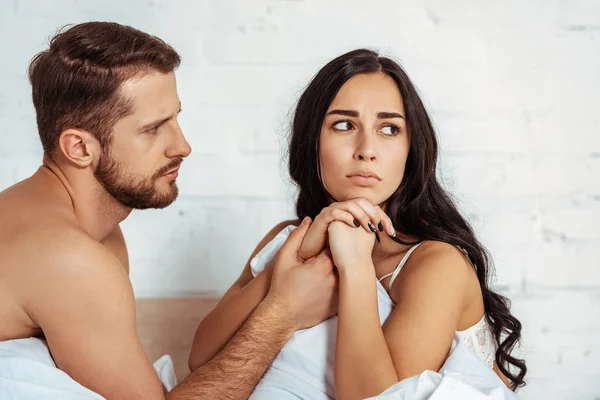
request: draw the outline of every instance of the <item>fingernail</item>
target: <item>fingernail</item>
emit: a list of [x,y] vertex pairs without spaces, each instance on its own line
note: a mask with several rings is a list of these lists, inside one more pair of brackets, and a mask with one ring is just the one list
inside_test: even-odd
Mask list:
[[309,217],[308,216],[304,217],[304,218],[301,223],[301,225],[306,225],[308,223],[309,219]]
[[384,228],[383,224],[381,221],[378,223],[378,227],[379,231],[383,232]]
[[356,219],[354,219],[353,222],[356,227],[360,227],[360,222]]
[[369,221],[368,224],[368,226],[373,233],[376,233],[376,230],[373,224]]
[[381,241],[378,233],[376,231],[375,234],[377,242],[379,242],[380,244]]
[[394,237],[396,237],[396,232],[394,231],[391,236]]

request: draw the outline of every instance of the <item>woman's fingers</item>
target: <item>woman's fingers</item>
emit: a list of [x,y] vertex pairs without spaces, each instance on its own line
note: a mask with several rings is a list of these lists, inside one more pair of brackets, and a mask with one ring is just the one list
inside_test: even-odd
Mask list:
[[395,229],[391,220],[379,206],[374,206],[367,200],[363,198],[359,198],[336,204],[329,207],[335,207],[340,209],[344,209],[351,213],[360,224],[364,228],[369,232],[373,232],[377,231],[384,232],[391,236],[395,236]]
[[380,221],[378,224],[378,228],[380,231],[384,231],[390,236],[395,236],[396,232],[392,222],[390,218],[379,206],[375,206],[375,207],[378,212],[380,217]]
[[395,236],[395,230],[391,220],[379,206],[374,206],[367,200],[363,198],[360,198],[337,203],[334,203],[323,209],[319,215],[314,220],[304,238],[298,254],[303,259],[315,256],[325,248],[327,244],[327,230],[330,224],[335,221],[339,221],[356,228],[362,227],[365,231],[374,233],[383,232],[391,236]]
[[359,224],[359,226],[355,223],[352,225],[356,227],[361,226],[368,232],[372,232],[372,230],[369,225],[370,225],[371,219],[369,215],[358,205],[351,201],[342,203],[338,203],[339,207],[343,207],[346,211],[352,215],[354,220],[356,220]]
[[352,227],[355,227],[353,215],[343,209],[331,207],[327,207],[316,217],[305,236],[299,251],[298,253],[301,258],[305,260],[318,254],[326,247],[327,239],[327,230],[330,223],[334,221],[338,221],[343,222]]
[[377,206],[372,205],[369,201],[363,198],[359,198],[352,201],[361,208],[368,216],[371,223],[370,227],[372,231],[376,231],[379,226],[381,221],[381,217],[376,207]]
[[337,221],[343,222],[352,227],[356,227],[355,218],[353,214],[343,209],[339,208],[331,207],[329,213],[329,219],[327,226],[332,222]]

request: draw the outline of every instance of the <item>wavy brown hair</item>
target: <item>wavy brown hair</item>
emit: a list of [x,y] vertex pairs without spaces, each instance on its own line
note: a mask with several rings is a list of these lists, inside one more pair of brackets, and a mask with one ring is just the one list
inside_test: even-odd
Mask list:
[[329,197],[319,177],[319,147],[321,127],[327,110],[340,88],[354,75],[383,72],[395,81],[403,98],[406,115],[406,123],[411,136],[411,141],[403,180],[395,192],[386,202],[386,212],[400,232],[417,237],[421,240],[436,240],[458,246],[466,250],[475,269],[482,292],[486,316],[497,344],[495,358],[498,368],[511,382],[513,389],[524,385],[527,368],[524,361],[511,354],[521,337],[521,323],[510,312],[508,299],[492,290],[488,282],[492,269],[488,254],[476,237],[472,228],[459,212],[449,195],[439,184],[436,174],[438,147],[435,131],[426,109],[409,77],[399,64],[370,50],[360,49],[344,54],[325,65],[311,81],[299,99],[293,118],[289,155],[289,174],[299,189],[295,212],[300,219],[309,216],[314,219],[328,204]]

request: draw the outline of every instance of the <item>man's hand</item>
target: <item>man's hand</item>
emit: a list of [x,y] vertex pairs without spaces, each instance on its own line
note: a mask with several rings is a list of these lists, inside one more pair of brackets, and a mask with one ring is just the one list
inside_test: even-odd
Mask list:
[[330,252],[326,249],[315,257],[305,260],[299,257],[298,252],[305,236],[311,224],[310,218],[307,217],[291,234],[276,256],[274,264],[270,290],[267,298],[283,303],[289,310],[290,316],[294,321],[296,330],[312,327],[329,318],[337,313],[337,290],[338,280],[334,270]]

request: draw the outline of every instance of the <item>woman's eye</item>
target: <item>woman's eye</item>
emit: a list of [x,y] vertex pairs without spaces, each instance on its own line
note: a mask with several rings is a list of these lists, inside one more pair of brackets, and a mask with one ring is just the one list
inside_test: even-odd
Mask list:
[[340,122],[336,122],[333,126],[334,129],[342,131],[346,131],[352,129],[352,123],[349,121],[338,121]]
[[382,133],[386,135],[395,135],[399,133],[400,132],[400,128],[398,126],[394,125],[385,125],[381,130]]
[[145,132],[143,133],[150,134],[152,135],[157,133],[158,126],[152,128],[145,130],[147,131],[143,131]]

